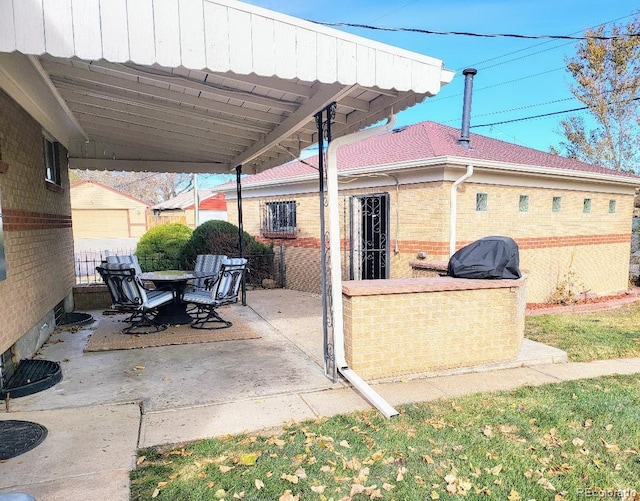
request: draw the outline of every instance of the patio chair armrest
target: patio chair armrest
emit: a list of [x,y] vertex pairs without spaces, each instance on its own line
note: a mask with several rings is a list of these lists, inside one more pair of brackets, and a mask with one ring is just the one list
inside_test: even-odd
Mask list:
[[211,291],[220,278],[220,274],[219,272],[216,274],[211,276],[204,279],[204,290]]

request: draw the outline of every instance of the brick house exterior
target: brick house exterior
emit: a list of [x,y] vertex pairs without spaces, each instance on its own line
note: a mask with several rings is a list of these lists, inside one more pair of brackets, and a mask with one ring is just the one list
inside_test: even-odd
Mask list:
[[57,183],[45,180],[45,137],[50,138],[40,124],[0,89],[0,143],[1,159],[4,166],[0,175],[0,207],[6,269],[6,278],[0,281],[0,354],[13,347],[12,357],[19,359],[30,357],[55,328],[54,309],[59,303],[64,303],[69,312],[72,308],[72,289],[75,283],[72,226],[66,149],[54,140],[47,144],[58,144],[54,150],[59,167]]
[[[380,215],[387,221],[381,237],[386,248],[384,267],[376,278],[403,278],[429,276],[440,272],[448,260],[452,236],[452,185],[466,173],[468,164],[474,166],[472,175],[457,186],[454,236],[456,249],[487,235],[511,236],[519,245],[521,269],[528,275],[527,302],[544,302],[568,292],[602,296],[628,289],[631,230],[635,191],[640,184],[640,178],[573,160],[473,134],[469,150],[458,144],[459,130],[431,122],[421,122],[341,148],[337,153],[340,177],[343,278],[363,279],[352,243],[363,231],[362,200],[381,200],[386,207]],[[320,293],[319,210],[317,161],[316,157],[291,163],[242,179],[244,231],[284,248],[286,287]],[[295,210],[295,231],[281,236],[265,227],[265,222],[274,217],[274,211],[294,206]],[[230,183],[218,189],[227,193],[229,221],[237,224],[235,184]],[[354,220],[354,202],[359,208]]]

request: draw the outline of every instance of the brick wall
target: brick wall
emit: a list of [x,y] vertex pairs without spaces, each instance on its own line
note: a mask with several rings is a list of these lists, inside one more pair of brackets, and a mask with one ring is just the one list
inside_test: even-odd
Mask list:
[[52,309],[69,295],[75,282],[68,173],[65,148],[60,148],[60,157],[62,169],[62,190],[48,190],[45,180],[42,127],[4,93],[0,90],[0,145],[3,161],[9,165],[8,170],[0,175],[0,187],[7,279],[0,282],[0,352],[4,352],[28,331],[38,326]]
[[[457,248],[489,235],[505,235],[515,239],[520,249],[521,267],[529,275],[528,302],[546,302],[567,275],[577,277],[581,292],[597,295],[609,295],[628,288],[633,195],[569,189],[570,182],[557,183],[563,189],[537,188],[504,184],[473,183],[468,181],[458,188]],[[401,184],[397,191],[394,184],[358,190],[342,189],[341,195],[373,193],[388,193],[390,202],[389,213],[390,278],[408,278],[416,275],[411,264],[422,251],[430,260],[448,260],[449,253],[450,199],[451,182]],[[319,291],[319,269],[314,266],[319,259],[311,259],[309,249],[318,249],[320,229],[317,193],[303,193],[285,197],[296,201],[298,234],[296,239],[280,241],[288,250],[298,249],[287,253],[287,286],[293,288],[305,283],[301,290]],[[245,197],[243,201],[245,231],[255,236],[260,235],[260,198]],[[342,248],[347,246],[349,214],[345,196],[340,198]],[[488,205],[486,211],[476,211],[476,193],[487,193]],[[520,194],[529,196],[529,209],[526,213],[519,210]],[[230,222],[237,224],[237,207],[231,202],[228,206]],[[560,212],[553,213],[553,196],[562,198]],[[591,212],[583,212],[584,198],[591,199]],[[343,252],[343,273],[348,269],[348,253]],[[609,200],[615,200],[616,209],[614,213],[609,212]],[[295,263],[299,256],[307,262]],[[308,284],[316,284],[316,288],[309,288]]]
[[516,358],[523,338],[526,300],[525,280],[510,281],[506,280],[491,281],[454,279],[438,277],[404,280],[391,280],[383,286],[378,285],[382,281],[362,282],[354,288],[355,282],[346,282],[343,288],[345,354],[349,367],[365,379],[370,380],[407,375],[418,375],[439,370],[458,368],[512,360]]

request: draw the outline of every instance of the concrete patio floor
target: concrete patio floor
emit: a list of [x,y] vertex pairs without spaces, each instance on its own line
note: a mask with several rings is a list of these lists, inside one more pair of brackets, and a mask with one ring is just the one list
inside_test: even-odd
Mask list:
[[[93,328],[55,333],[42,350],[41,357],[62,363],[63,381],[40,393],[9,401],[10,412],[0,412],[0,418],[33,421],[46,426],[49,431],[47,438],[33,450],[4,462],[0,468],[0,492],[27,492],[41,501],[100,499],[129,500],[129,471],[135,467],[136,450],[141,447],[176,443],[221,435],[279,427],[291,420],[302,420],[371,408],[369,404],[343,380],[333,383],[324,376],[322,349],[322,310],[320,296],[285,289],[248,291],[247,306],[235,305],[244,321],[263,336],[255,339],[91,353],[82,352]],[[418,377],[374,382],[372,386],[393,405],[461,395],[479,391],[490,391],[605,374],[640,372],[640,358],[586,364],[558,363],[566,361],[566,355],[559,350],[531,342],[524,342],[519,359],[510,363],[422,375]],[[97,322],[101,321],[101,311],[91,312]]]

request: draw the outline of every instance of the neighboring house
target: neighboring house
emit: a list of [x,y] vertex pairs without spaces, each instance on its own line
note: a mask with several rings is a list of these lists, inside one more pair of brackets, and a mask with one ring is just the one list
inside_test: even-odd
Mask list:
[[84,181],[71,185],[70,189],[73,229],[73,239],[86,238],[139,238],[147,231],[146,212],[149,205],[148,203],[116,190],[100,183],[91,181]]
[[223,193],[219,193],[214,189],[199,189],[198,192],[200,201],[199,206],[198,221],[196,225],[194,190],[190,190],[170,199],[155,205],[150,208],[149,222],[149,228],[160,224],[175,223],[181,223],[193,228],[206,221],[213,220],[227,220],[227,211],[226,198]]
[[[635,190],[640,184],[638,177],[481,136],[472,134],[469,149],[458,143],[459,130],[432,122],[421,122],[338,149],[341,202],[342,261],[344,279],[367,279],[421,276],[442,271],[452,251],[489,234],[511,236],[519,245],[521,269],[528,274],[527,302],[546,302],[554,295],[567,290],[605,296],[628,288],[631,229]],[[320,293],[319,209],[317,157],[291,163],[242,179],[243,228],[250,234],[285,247],[286,286]],[[235,185],[229,183],[217,188],[235,201]],[[237,224],[236,203],[229,203],[229,220]]]

